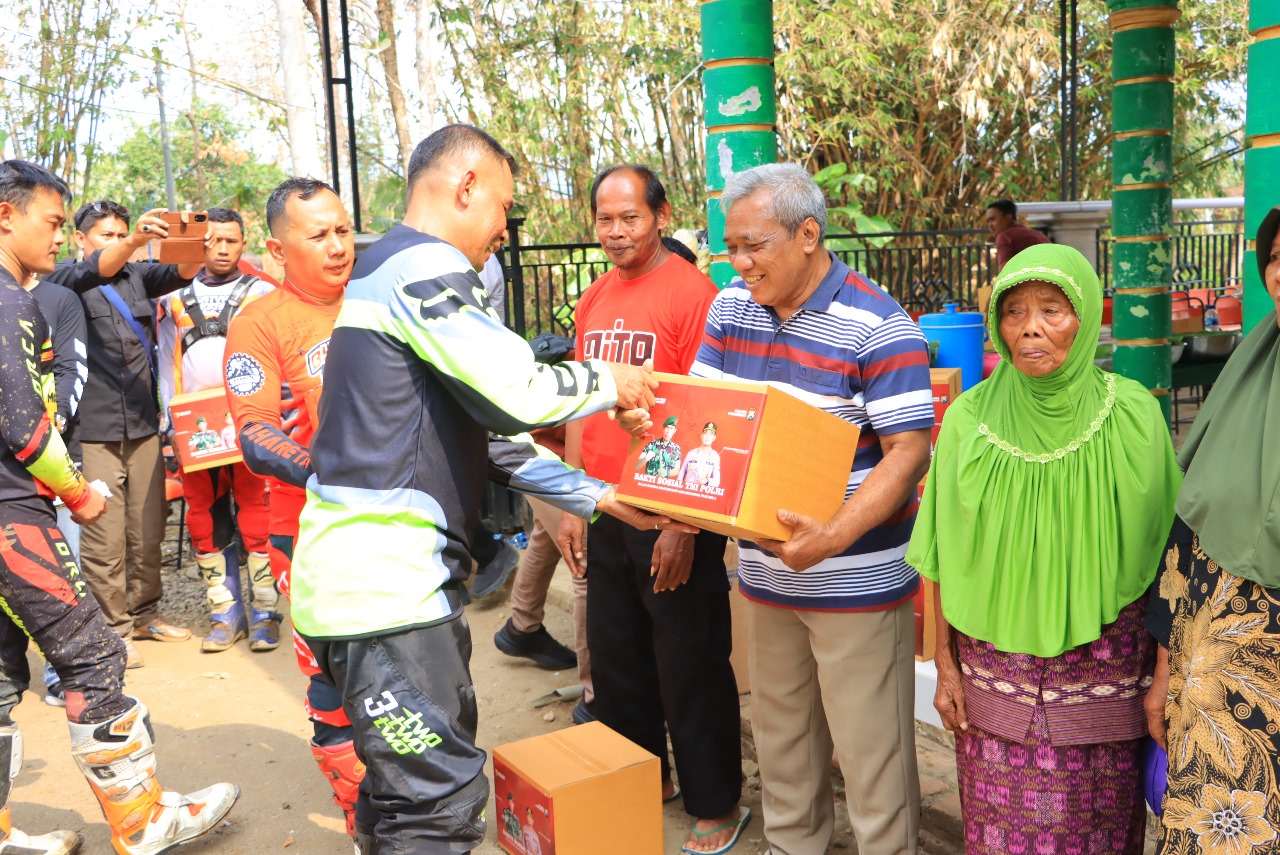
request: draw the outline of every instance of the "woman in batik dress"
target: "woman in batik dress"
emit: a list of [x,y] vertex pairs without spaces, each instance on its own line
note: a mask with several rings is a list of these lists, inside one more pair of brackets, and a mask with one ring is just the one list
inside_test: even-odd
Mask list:
[[[1159,581],[1153,592],[1146,623],[1159,643],[1155,682],[1146,707],[1153,735],[1168,748],[1168,788],[1161,821],[1159,852],[1168,855],[1257,855],[1280,852],[1280,469],[1280,330],[1274,310],[1254,328],[1223,370],[1183,446],[1179,461],[1186,474]],[[1280,207],[1268,213],[1257,233],[1256,250],[1259,271],[1273,302],[1280,293]]]
[[937,585],[937,708],[947,729],[955,734],[966,853],[1122,853],[1142,855],[1146,816],[1140,777],[1140,741],[1148,731],[1143,705],[1154,662],[1154,644],[1143,628],[1144,601],[1166,543],[1179,477],[1165,418],[1155,398],[1137,383],[1100,370],[1093,362],[1102,314],[1102,287],[1089,263],[1073,248],[1043,244],[1017,254],[995,281],[987,320],[1002,361],[990,378],[961,394],[946,412],[906,560]]

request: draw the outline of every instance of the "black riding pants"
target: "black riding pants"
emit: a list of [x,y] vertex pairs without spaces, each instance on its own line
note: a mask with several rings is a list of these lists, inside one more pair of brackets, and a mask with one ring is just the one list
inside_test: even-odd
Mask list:
[[357,808],[357,822],[373,826],[373,854],[384,855],[450,855],[472,851],[483,841],[489,785],[483,771],[486,754],[476,746],[477,708],[469,667],[471,640],[466,616],[460,615],[449,622],[387,635],[346,639],[305,639],[321,668],[343,695],[343,706],[352,724],[356,753],[367,768]]

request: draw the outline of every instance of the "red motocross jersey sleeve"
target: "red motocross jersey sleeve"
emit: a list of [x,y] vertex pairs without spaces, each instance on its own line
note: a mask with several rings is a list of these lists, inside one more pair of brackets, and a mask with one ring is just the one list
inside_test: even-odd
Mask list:
[[297,516],[304,502],[306,481],[311,475],[309,444],[315,428],[302,398],[321,385],[328,345],[340,306],[317,304],[301,299],[285,281],[281,288],[246,307],[229,326],[224,369],[230,406],[245,461],[250,470],[271,480],[272,532],[284,534],[295,528]]

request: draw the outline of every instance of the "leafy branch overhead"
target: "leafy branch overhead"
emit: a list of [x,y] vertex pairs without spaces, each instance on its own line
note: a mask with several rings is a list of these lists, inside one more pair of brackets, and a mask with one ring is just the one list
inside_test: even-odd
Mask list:
[[[674,208],[674,227],[705,226],[704,135],[698,0],[420,0],[347,0],[363,220],[371,228],[384,228],[403,212],[405,164],[414,142],[446,121],[475,122],[507,144],[524,166],[516,190],[528,242],[590,239],[589,190],[596,169],[616,162],[643,161],[661,172]],[[833,229],[867,235],[894,229],[972,227],[990,199],[1048,200],[1059,197],[1059,0],[790,0],[774,3],[779,140],[782,157],[807,164],[828,194]],[[164,54],[187,100],[173,108],[172,129],[191,136],[191,160],[174,161],[196,199],[252,198],[221,182],[237,168],[227,151],[247,151],[251,141],[214,129],[202,140],[214,102],[279,145],[253,161],[278,160],[278,171],[328,175],[319,0],[283,0],[247,7],[229,0],[158,0],[148,8],[171,49]],[[151,71],[123,58],[149,55],[134,6],[119,0],[19,0],[12,49],[0,57],[0,127],[10,151],[47,162],[73,177],[79,190],[100,186],[99,169],[117,177],[127,151],[136,157],[140,140],[115,132],[109,159],[95,145],[106,118],[147,128],[153,115],[125,102],[104,110],[104,99]],[[1247,0],[1180,0],[1175,138],[1176,194],[1193,197],[1227,194],[1240,182]],[[1108,198],[1112,38],[1102,0],[1079,0],[1079,183],[1083,198]],[[186,26],[210,2],[236,10],[217,31]],[[334,69],[342,72],[336,2],[331,3]],[[349,154],[344,122],[336,136],[344,183]],[[238,40],[248,47],[229,57],[224,45]]]

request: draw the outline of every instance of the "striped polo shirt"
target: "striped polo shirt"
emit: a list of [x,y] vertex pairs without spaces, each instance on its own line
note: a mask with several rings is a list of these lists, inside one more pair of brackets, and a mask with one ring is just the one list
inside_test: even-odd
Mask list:
[[[804,305],[784,322],[773,309],[755,303],[739,279],[719,294],[710,309],[703,341],[690,375],[697,377],[765,382],[860,427],[861,433],[846,492],[848,499],[883,456],[878,438],[900,432],[931,428],[934,424],[927,346],[921,330],[886,292],[831,254],[832,268]],[[740,544],[739,584],[744,595],[763,603],[805,610],[854,611],[888,609],[913,596],[920,582],[917,572],[904,561],[918,506],[913,492],[911,500],[878,527],[872,529],[843,552],[799,573],[789,569],[773,554],[746,540]]]

